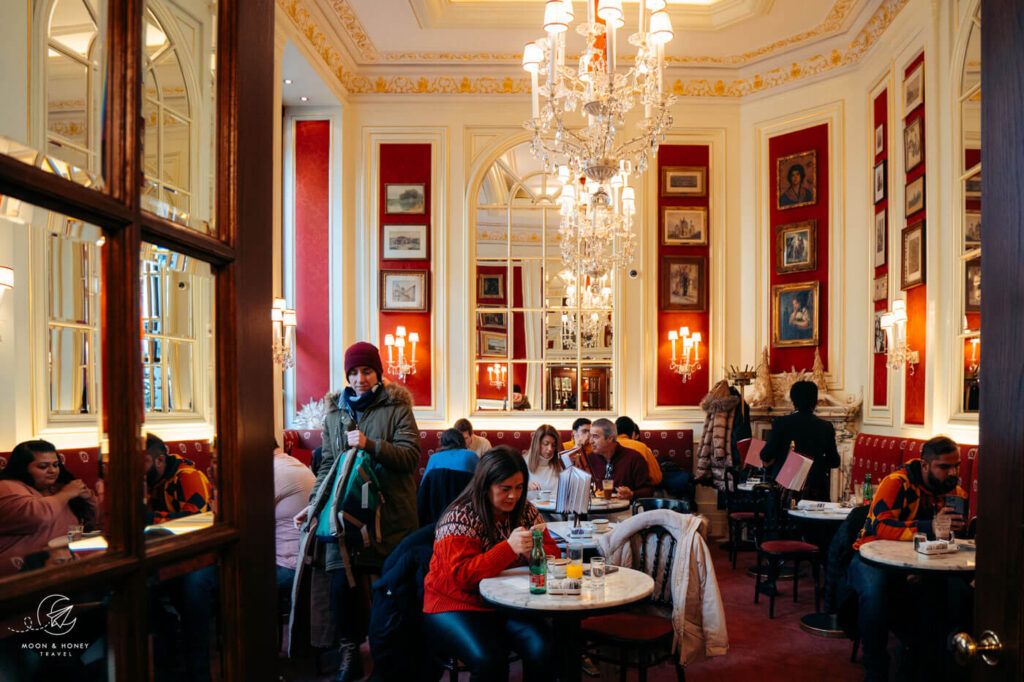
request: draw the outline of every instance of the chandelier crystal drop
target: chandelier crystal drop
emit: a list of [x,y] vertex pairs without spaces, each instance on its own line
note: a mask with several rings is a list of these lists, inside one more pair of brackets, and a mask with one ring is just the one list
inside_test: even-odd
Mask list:
[[[636,244],[632,228],[636,194],[628,184],[631,174],[643,175],[672,123],[670,108],[676,98],[664,92],[664,45],[674,36],[663,0],[640,0],[637,32],[627,39],[637,49],[633,63],[620,70],[617,57],[617,32],[624,24],[621,0],[588,0],[588,20],[575,28],[585,41],[577,64],[566,64],[567,33],[574,16],[571,0],[549,0],[545,5],[544,28],[547,36],[525,46],[522,66],[531,76],[532,118],[523,125],[533,133],[532,152],[543,164],[546,172],[556,173],[564,186],[560,195],[562,259],[567,266],[578,267],[583,275],[595,279],[632,262]],[[625,126],[626,113],[641,104],[645,114],[634,131]]]

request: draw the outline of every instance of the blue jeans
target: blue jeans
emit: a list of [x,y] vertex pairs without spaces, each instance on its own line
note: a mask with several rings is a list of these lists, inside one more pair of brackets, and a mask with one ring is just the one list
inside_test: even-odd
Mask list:
[[279,613],[286,613],[290,610],[291,602],[291,596],[296,570],[276,565],[276,579],[278,591],[278,605]]
[[440,613],[424,613],[423,629],[432,636],[435,647],[442,655],[455,657],[468,667],[472,682],[505,682],[508,678],[508,656],[510,648],[519,654],[523,665],[523,679],[540,682],[553,680],[555,667],[550,644],[551,635],[542,620],[508,617],[493,611],[451,611]]

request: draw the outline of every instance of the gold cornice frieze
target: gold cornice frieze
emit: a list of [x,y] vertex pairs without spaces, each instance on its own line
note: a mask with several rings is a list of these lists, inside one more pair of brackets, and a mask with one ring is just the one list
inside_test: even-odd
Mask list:
[[[302,0],[276,0],[278,4],[343,87],[351,94],[429,94],[522,95],[530,92],[529,78],[524,77],[437,75],[410,76],[404,75],[359,75],[346,68],[339,53],[319,28]],[[882,0],[880,5],[846,48],[816,55],[746,77],[729,80],[704,78],[678,79],[670,86],[675,95],[691,97],[743,97],[812,77],[858,62],[889,26],[909,0]],[[837,20],[840,12],[847,13],[856,0],[838,0],[824,25]],[[490,55],[503,60],[509,56],[513,62],[519,58],[514,55]],[[332,5],[348,6],[347,0],[331,0]],[[465,61],[488,61],[465,54]],[[365,37],[365,31],[353,13],[354,20]],[[354,42],[358,48],[363,40],[354,36]]]

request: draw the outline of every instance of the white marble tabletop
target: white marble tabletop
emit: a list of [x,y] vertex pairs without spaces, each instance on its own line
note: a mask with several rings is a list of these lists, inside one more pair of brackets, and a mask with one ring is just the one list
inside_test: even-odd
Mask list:
[[816,510],[812,509],[791,509],[787,511],[788,515],[795,518],[803,519],[842,522],[850,513],[853,508],[835,507],[828,506],[823,509]]
[[[597,538],[603,533],[593,533],[591,537],[579,538],[569,538],[570,530],[573,525],[571,521],[560,521],[556,522],[548,522],[546,526],[549,533],[568,542],[580,543],[584,549],[593,549],[597,548]],[[611,522],[606,524],[609,531],[617,524]],[[594,526],[589,522],[581,522],[581,526],[590,527]]]
[[[601,498],[592,497],[590,503],[589,514],[600,514],[604,513],[624,510],[629,508],[631,504],[631,500],[616,498],[610,500],[606,500]],[[534,505],[539,511],[551,513],[555,512],[556,503],[554,499],[546,499],[533,501]]]
[[947,554],[927,555],[916,552],[912,541],[876,540],[863,545],[858,549],[862,558],[875,563],[913,571],[971,572],[975,571],[976,555],[974,541],[958,540],[959,551]]
[[517,567],[503,572],[497,577],[482,580],[479,585],[480,594],[486,601],[500,606],[539,611],[588,611],[625,605],[639,601],[647,597],[653,592],[654,580],[643,572],[621,567],[616,572],[606,574],[604,590],[583,589],[580,595],[531,594],[529,590],[529,576],[528,567]]

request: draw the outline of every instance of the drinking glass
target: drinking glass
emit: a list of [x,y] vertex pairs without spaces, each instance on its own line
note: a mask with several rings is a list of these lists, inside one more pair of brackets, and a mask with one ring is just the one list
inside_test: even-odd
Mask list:
[[84,529],[82,525],[69,525],[67,533],[68,541],[69,546],[73,542],[81,539]]
[[913,542],[915,551],[919,550],[921,544],[927,541],[927,537],[925,533],[915,533],[913,537]]
[[603,479],[602,483],[603,497],[611,499],[614,489],[614,481],[611,479]]
[[605,584],[605,558],[600,556],[593,556],[590,561],[591,587],[595,589],[603,589]]
[[943,515],[934,517],[932,526],[935,537],[938,540],[949,540],[950,536],[951,524],[950,520],[948,516]]

